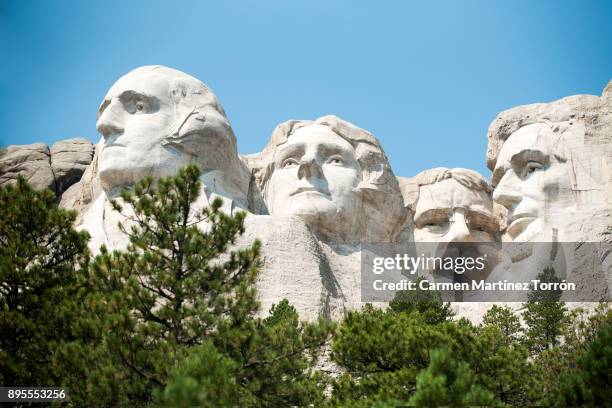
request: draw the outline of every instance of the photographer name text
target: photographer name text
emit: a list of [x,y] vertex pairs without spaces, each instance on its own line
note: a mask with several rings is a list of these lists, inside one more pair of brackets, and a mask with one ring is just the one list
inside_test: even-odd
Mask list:
[[373,290],[380,291],[421,290],[450,291],[528,291],[532,290],[555,291],[576,291],[576,284],[572,282],[567,282],[564,280],[560,282],[543,282],[535,279],[528,282],[510,282],[506,280],[494,282],[487,282],[483,280],[475,280],[471,282],[431,282],[427,280],[413,281],[405,279],[395,282],[386,282],[382,280],[373,280]]

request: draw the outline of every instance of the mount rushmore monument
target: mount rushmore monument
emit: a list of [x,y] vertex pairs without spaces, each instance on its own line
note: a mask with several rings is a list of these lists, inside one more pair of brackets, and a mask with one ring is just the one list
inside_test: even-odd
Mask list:
[[[500,113],[488,128],[486,164],[493,174],[489,179],[470,169],[431,168],[411,177],[396,176],[378,139],[365,129],[333,115],[305,120],[288,120],[277,125],[260,153],[239,155],[233,129],[216,95],[201,81],[185,73],[162,66],[145,66],[131,71],[116,81],[103,98],[98,113],[97,128],[102,137],[94,147],[86,139],[70,139],[52,145],[9,146],[0,153],[0,184],[13,182],[19,173],[37,187],[53,189],[61,206],[78,211],[77,227],[91,232],[90,249],[96,253],[102,243],[113,250],[125,247],[127,240],[117,225],[125,219],[113,210],[109,202],[144,176],[162,177],[172,175],[189,163],[196,163],[202,171],[203,192],[197,206],[205,206],[216,196],[223,198],[225,212],[246,211],[246,231],[242,238],[244,244],[258,237],[262,242],[262,266],[257,288],[264,311],[285,297],[297,308],[303,318],[312,319],[321,316],[336,318],[366,302],[362,295],[362,250],[370,243],[417,247],[426,243],[435,253],[448,251],[451,246],[469,243],[497,245],[496,260],[472,279],[510,282],[533,279],[543,267],[563,264],[564,278],[575,281],[580,297],[567,296],[568,301],[608,300],[612,281],[612,114],[612,81],[600,96],[577,95],[550,102],[515,107]],[[521,301],[513,297],[480,298],[478,293],[465,293],[464,301]]]

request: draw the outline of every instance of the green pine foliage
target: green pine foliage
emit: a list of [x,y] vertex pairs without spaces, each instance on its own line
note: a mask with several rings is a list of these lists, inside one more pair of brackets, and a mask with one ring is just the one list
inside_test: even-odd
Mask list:
[[489,327],[497,327],[501,332],[508,343],[516,343],[521,339],[523,330],[520,321],[519,317],[511,308],[504,306],[493,305],[484,316],[482,324]]
[[516,406],[523,406],[528,405],[528,394],[533,381],[532,376],[533,367],[529,359],[529,351],[521,342],[511,340],[499,326],[485,324],[478,329],[478,343],[481,350],[480,356],[473,359],[470,365],[480,384],[493,393],[496,399],[507,405]]
[[450,352],[445,349],[431,351],[430,365],[417,376],[416,391],[408,402],[408,406],[427,407],[456,406],[488,406],[499,405],[493,394],[478,384],[468,365],[464,362],[458,362],[453,359]]
[[58,384],[60,380],[53,366],[53,356],[58,344],[71,339],[70,324],[80,306],[77,291],[81,269],[88,261],[87,243],[89,235],[85,232],[77,232],[72,228],[76,213],[57,208],[55,195],[49,190],[37,191],[31,188],[23,178],[19,177],[15,185],[0,186],[0,386],[49,386]]
[[578,366],[576,370],[562,373],[554,389],[543,399],[543,405],[554,406],[582,406],[597,407],[609,405],[612,398],[612,324],[608,324],[599,331],[593,341],[589,343],[587,348],[578,359]]
[[263,407],[320,405],[324,401],[323,386],[325,380],[322,375],[314,372],[313,367],[317,360],[318,351],[326,341],[333,326],[330,322],[322,321],[315,323],[300,323],[296,310],[284,299],[281,303],[273,306],[268,317],[252,319],[243,326],[226,333],[223,328],[215,339],[217,346],[213,351],[209,345],[204,350],[197,350],[195,356],[190,355],[156,401],[162,406],[190,406],[194,404],[208,406],[205,401],[206,397],[202,388],[208,388],[208,384],[215,381],[217,367],[212,367],[208,370],[201,370],[194,361],[214,358],[214,363],[221,362],[217,354],[223,355],[223,379],[220,384],[233,384],[233,391],[218,402],[216,406],[242,406]]
[[429,324],[436,324],[449,321],[453,318],[454,314],[448,302],[443,302],[441,295],[438,291],[428,290],[422,290],[419,285],[420,281],[424,280],[424,277],[419,277],[416,282],[416,289],[412,290],[398,291],[393,299],[389,304],[390,309],[399,313],[420,313],[423,320]]
[[[110,252],[105,249],[91,262],[87,249],[88,233],[74,231],[75,213],[59,209],[51,191],[34,191],[22,178],[13,186],[0,187],[0,385],[68,386],[74,406],[194,406],[297,407],[302,406],[355,407],[454,406],[606,406],[612,398],[612,307],[603,301],[594,311],[567,311],[558,291],[532,291],[523,310],[524,326],[510,307],[492,306],[478,327],[463,319],[456,320],[450,308],[435,291],[400,292],[386,310],[369,305],[348,313],[338,326],[326,320],[304,323],[286,299],[273,306],[266,317],[259,317],[254,284],[258,270],[260,242],[237,244],[244,230],[245,214],[228,215],[222,211],[219,199],[204,209],[198,200],[201,188],[198,169],[191,165],[176,176],[154,182],[147,178],[113,204],[130,221],[123,224],[130,243],[125,250]],[[317,369],[319,354],[331,344],[330,360],[341,371],[333,378]],[[545,282],[558,282],[553,269],[547,269],[538,277]]]
[[532,374],[533,366],[529,359],[529,351],[523,341],[523,329],[519,317],[510,307],[493,305],[484,316],[479,331],[479,341],[486,352],[482,354],[482,359],[476,362],[473,368],[477,371],[479,379],[484,386],[493,393],[498,400],[505,404],[515,406],[528,405],[528,395],[533,383]]
[[[612,325],[612,306],[606,302],[602,302],[593,310],[589,311],[581,309],[576,309],[570,314],[568,319],[569,323],[563,329],[563,342],[556,347],[542,351],[533,357],[534,369],[530,378],[534,378],[533,385],[529,397],[531,401],[541,401],[552,395],[558,395],[559,382],[567,382],[575,373],[580,371],[579,361],[596,338],[599,332],[608,326]],[[560,372],[568,375],[560,376]]]
[[[231,216],[221,211],[222,200],[217,199],[208,207],[198,210],[196,204],[201,188],[198,168],[190,165],[175,176],[154,182],[148,177],[136,185],[133,191],[126,191],[113,205],[117,211],[123,211],[127,221],[122,228],[129,237],[129,244],[126,250],[109,253],[104,247],[91,266],[89,277],[91,292],[88,300],[91,320],[101,338],[95,345],[107,350],[110,360],[105,366],[111,372],[95,374],[124,380],[112,403],[121,403],[132,400],[143,401],[150,399],[154,388],[164,386],[170,373],[186,356],[189,348],[201,346],[223,327],[238,325],[258,308],[253,285],[257,270],[259,241],[246,248],[229,250],[230,246],[244,230],[244,212]],[[113,371],[112,366],[123,373],[118,376]]]
[[158,391],[156,396],[157,404],[163,407],[223,407],[238,406],[239,395],[236,391],[239,387],[236,381],[236,363],[226,356],[219,352],[211,342],[207,342],[192,349],[183,363],[171,373],[169,384],[162,391]]
[[453,355],[463,361],[473,361],[480,356],[476,329],[465,322],[456,323],[449,321],[433,325],[424,319],[421,313],[396,312],[395,310],[383,310],[367,304],[362,310],[349,312],[339,327],[332,344],[332,358],[347,372],[333,383],[332,400],[334,404],[350,406],[354,403],[366,401],[375,402],[388,401],[392,398],[406,401],[415,390],[417,374],[428,366],[430,359],[430,350],[434,348],[446,348],[452,350]]
[[[528,295],[528,300],[525,306],[523,314],[523,318],[527,327],[526,332],[526,342],[533,353],[537,353],[554,347],[559,344],[560,337],[567,322],[567,309],[564,303],[560,301],[562,290],[537,290],[533,289]],[[543,282],[553,283],[562,281],[556,275],[555,270],[548,266],[543,272],[538,275],[538,279]]]
[[564,326],[563,337],[563,347],[570,352],[583,352],[591,341],[592,342],[600,331],[605,327],[612,324],[612,305],[607,302],[600,302],[594,309],[590,311],[580,308],[574,309],[568,317],[569,323]]
[[391,310],[383,310],[367,304],[361,311],[348,312],[334,339],[332,355],[334,360],[351,371],[364,373],[396,370],[406,367],[425,368],[429,362],[429,349],[445,346],[461,354],[470,353],[471,349],[469,338],[474,334],[454,323],[449,322],[436,325],[431,325],[423,319],[421,314],[397,313]]

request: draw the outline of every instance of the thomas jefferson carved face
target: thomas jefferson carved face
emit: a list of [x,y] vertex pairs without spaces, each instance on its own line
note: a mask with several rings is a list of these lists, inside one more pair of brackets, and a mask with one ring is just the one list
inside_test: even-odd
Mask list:
[[571,190],[567,164],[555,154],[556,146],[560,141],[548,124],[536,123],[522,127],[508,138],[501,148],[494,171],[493,182],[496,186],[493,195],[493,199],[508,209],[507,233],[513,241],[529,241],[544,230],[544,226],[550,222],[552,217],[559,216],[567,212],[569,204],[562,196]]
[[492,202],[490,196],[484,191],[471,190],[452,178],[448,178],[429,185],[420,186],[419,193],[419,198],[416,206],[414,219],[415,225],[415,241],[420,242],[492,242],[496,233],[497,223],[492,213]]
[[324,230],[337,230],[349,232],[356,222],[358,215],[359,200],[355,189],[361,180],[361,171],[355,155],[355,150],[351,144],[326,126],[314,124],[297,129],[288,139],[286,143],[278,146],[274,155],[274,169],[265,191],[265,198],[272,215],[294,215],[302,217],[310,224],[314,224]]

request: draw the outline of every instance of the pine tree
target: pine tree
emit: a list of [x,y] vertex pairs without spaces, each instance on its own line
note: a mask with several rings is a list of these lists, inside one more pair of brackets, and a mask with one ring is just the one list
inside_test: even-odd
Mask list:
[[592,310],[580,308],[572,310],[568,317],[568,324],[564,327],[563,336],[563,348],[569,353],[577,352],[580,353],[584,352],[588,346],[595,338],[600,330],[612,323],[612,305],[608,302],[602,301]]
[[389,308],[394,311],[400,313],[420,313],[423,320],[429,324],[436,324],[449,321],[453,318],[454,314],[448,302],[443,302],[440,292],[432,290],[424,290],[420,288],[419,282],[425,279],[420,276],[416,281],[416,288],[412,290],[397,291],[394,298],[389,304]]
[[496,399],[507,405],[516,406],[523,406],[528,405],[528,392],[533,382],[532,373],[532,367],[528,360],[529,351],[520,341],[512,341],[499,325],[491,324],[485,324],[479,328],[478,347],[482,350],[479,358],[473,359],[470,365],[480,383],[495,395]]
[[578,360],[577,370],[562,373],[558,378],[558,382],[554,390],[546,396],[543,402],[545,405],[556,406],[589,406],[593,407],[608,406],[612,400],[612,324],[608,324],[599,331],[593,341],[589,343],[588,347]]
[[[612,324],[612,309],[607,302],[602,302],[593,310],[576,309],[570,314],[569,323],[563,332],[563,342],[557,346],[543,351],[536,355],[533,360],[534,370],[531,377],[538,380],[530,391],[530,397],[532,401],[539,401],[552,395],[557,395],[560,382],[566,382],[580,371],[580,360],[602,329]],[[562,372],[564,378],[559,377]]]
[[239,386],[236,380],[236,363],[226,356],[219,352],[211,342],[207,342],[190,350],[188,357],[171,375],[169,383],[163,390],[157,392],[157,403],[163,407],[189,407],[193,406],[204,407],[223,407],[238,406],[239,396]]
[[0,186],[0,386],[57,386],[59,380],[53,367],[52,358],[59,343],[70,339],[70,323],[80,305],[77,298],[80,270],[88,261],[87,243],[88,233],[75,231],[73,226],[76,216],[74,212],[58,208],[54,194],[50,190],[37,191],[30,187],[24,178],[19,177],[15,185]]
[[383,310],[367,304],[362,310],[349,312],[339,327],[332,343],[332,359],[348,372],[336,380],[333,386],[332,400],[336,404],[350,406],[357,402],[366,400],[372,403],[378,401],[388,402],[393,399],[407,400],[414,391],[417,373],[429,364],[430,350],[434,348],[449,348],[459,360],[472,362],[476,359],[481,359],[482,350],[479,346],[476,330],[470,324],[451,322],[432,324],[424,320],[424,315],[418,312],[412,313],[396,312],[392,310]]
[[107,404],[124,404],[150,401],[154,387],[164,386],[170,373],[185,357],[190,348],[202,345],[219,331],[241,325],[257,308],[253,284],[256,277],[260,242],[244,248],[229,250],[243,230],[245,213],[239,212],[233,216],[223,213],[221,199],[214,200],[211,206],[198,210],[195,205],[201,189],[198,167],[192,165],[180,171],[177,176],[158,180],[155,184],[151,178],[142,179],[131,191],[122,192],[121,201],[113,201],[113,207],[127,217],[121,228],[130,237],[127,250],[110,253],[103,247],[89,269],[90,293],[86,301],[89,316],[83,316],[82,337],[94,339],[82,347],[77,344],[66,348],[66,359],[72,354],[87,359],[88,354],[98,355],[103,360],[91,362],[98,370],[86,375],[87,381],[101,383],[113,397]]
[[[163,391],[158,394],[157,402],[162,406],[242,406],[263,407],[320,405],[324,399],[323,388],[325,381],[323,377],[313,371],[317,353],[326,340],[331,327],[330,322],[306,323],[299,322],[297,312],[286,300],[272,307],[268,317],[252,319],[244,326],[232,329],[233,333],[228,333],[223,330],[215,337],[216,347],[210,346],[196,350],[194,355],[190,355]],[[220,400],[210,399],[210,390],[222,396]],[[231,385],[231,393],[224,393]],[[208,369],[201,368],[203,363]]]
[[506,339],[507,339],[508,343],[516,343],[520,338],[522,330],[519,318],[511,308],[504,306],[493,305],[487,312],[483,318],[482,326],[494,326],[499,328]]
[[420,373],[417,378],[416,391],[408,402],[409,406],[437,407],[442,406],[490,406],[500,404],[495,399],[492,393],[481,386],[477,382],[467,363],[453,360],[449,351],[445,349],[432,350],[429,367]]
[[176,176],[154,182],[148,178],[136,185],[133,192],[126,192],[112,205],[130,221],[122,228],[131,240],[126,250],[109,253],[104,247],[89,269],[89,294],[84,302],[87,306],[78,326],[82,340],[63,346],[62,356],[77,368],[67,374],[70,387],[85,391],[74,398],[81,405],[145,406],[151,403],[155,394],[159,404],[186,405],[206,400],[219,406],[236,402],[243,406],[299,405],[311,398],[322,398],[320,379],[311,372],[317,349],[324,343],[332,326],[326,322],[307,324],[300,323],[294,308],[282,301],[267,319],[255,318],[258,307],[254,285],[258,267],[259,241],[245,247],[236,245],[237,237],[244,232],[244,212],[229,216],[221,210],[222,202],[217,198],[209,208],[197,209],[197,200],[200,192],[199,169],[190,165]]
[[[534,353],[556,346],[567,322],[566,316],[568,311],[564,303],[560,301],[562,290],[551,290],[533,289],[528,295],[528,300],[524,307],[523,318],[527,326],[526,335],[526,340],[529,347]],[[553,268],[547,267],[543,272],[538,275],[538,279],[542,282],[551,283],[560,282]]]

